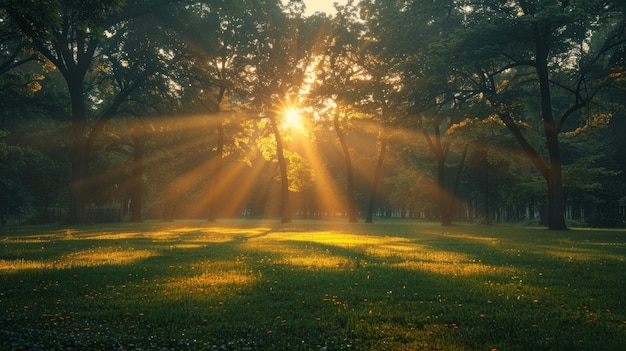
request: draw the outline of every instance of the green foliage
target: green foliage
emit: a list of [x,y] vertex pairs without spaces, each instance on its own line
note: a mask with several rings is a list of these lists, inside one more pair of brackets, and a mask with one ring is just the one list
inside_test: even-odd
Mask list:
[[24,220],[31,219],[46,222],[50,221],[50,209],[64,206],[62,193],[64,189],[63,184],[67,184],[67,165],[61,160],[55,159],[29,146],[13,145],[7,144],[4,139],[9,133],[0,132],[0,161],[4,166],[0,172],[0,212],[6,212],[12,220]]
[[0,253],[0,311],[0,348],[14,350],[126,349],[131,350],[389,350],[412,349],[473,350],[485,349],[510,350],[546,349],[553,350],[618,350],[626,341],[626,310],[622,302],[626,233],[622,231],[576,230],[550,233],[535,227],[506,227],[454,226],[443,230],[434,223],[382,222],[377,225],[300,221],[285,226],[274,222],[226,221],[215,227],[199,221],[169,223],[155,222],[109,226],[83,226],[5,227]]
[[[565,204],[615,206],[624,193],[620,147],[605,153],[612,145],[600,127],[623,110],[624,76],[624,1],[464,1],[360,1],[337,7],[337,16],[302,16],[301,1],[220,1],[196,2],[128,0],[86,1],[0,1],[0,127],[12,132],[3,149],[13,154],[16,163],[37,165],[24,182],[17,180],[16,164],[8,161],[2,197],[15,204],[68,203],[66,196],[42,190],[44,179],[66,186],[68,173],[75,175],[73,190],[91,184],[80,197],[77,190],[69,204],[111,202],[114,184],[126,184],[119,197],[128,197],[133,153],[131,136],[146,138],[145,202],[152,208],[177,208],[181,203],[199,211],[205,205],[209,179],[219,172],[213,159],[217,150],[216,126],[223,126],[223,169],[229,169],[227,186],[219,186],[230,207],[251,205],[232,191],[254,193],[254,208],[262,209],[275,198],[276,136],[265,123],[269,116],[277,117],[290,105],[311,105],[305,109],[316,128],[310,139],[327,140],[318,159],[305,159],[294,138],[281,131],[290,190],[306,197],[328,184],[322,175],[330,174],[336,184],[356,183],[356,192],[366,193],[377,143],[356,135],[401,135],[406,139],[389,138],[392,161],[386,168],[387,184],[396,187],[390,197],[378,199],[402,207],[431,208],[437,164],[424,156],[413,160],[402,153],[407,149],[431,150],[447,174],[446,187],[455,181],[449,176],[458,169],[459,151],[465,143],[470,146],[457,197],[468,205],[489,197],[492,209],[508,206],[527,207],[546,203],[545,178],[549,167],[564,165]],[[338,136],[347,138],[343,149],[352,151],[355,179],[349,178],[335,143]],[[521,140],[539,172],[532,172],[513,144]],[[537,68],[547,68],[549,97],[541,91]],[[503,128],[506,119],[519,129],[515,142]],[[164,117],[181,120],[177,127],[161,127]],[[547,62],[539,62],[538,47],[545,46]],[[560,136],[549,145],[545,137],[547,130]],[[121,123],[105,128],[113,117],[125,120]],[[72,167],[58,152],[69,152]],[[238,169],[242,160],[249,168]],[[181,217],[191,212],[181,208]],[[311,170],[312,164],[326,169]],[[71,126],[58,123],[73,120]]]
[[288,167],[289,189],[292,192],[303,192],[312,187],[315,181],[315,173],[306,159],[296,152],[286,152],[286,158],[288,159],[289,169]]

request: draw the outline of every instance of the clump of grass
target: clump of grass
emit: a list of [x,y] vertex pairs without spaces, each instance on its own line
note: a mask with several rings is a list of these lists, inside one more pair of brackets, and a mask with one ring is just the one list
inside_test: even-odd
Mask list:
[[5,237],[0,248],[0,349],[15,350],[183,350],[530,350],[616,350],[626,344],[626,306],[622,303],[625,282],[626,231],[572,231],[553,233],[538,228],[461,226],[444,229],[435,224],[387,220],[374,225],[299,221],[286,226],[275,222],[225,221],[216,226],[201,222],[125,224],[68,228],[52,227],[19,227],[20,232]]

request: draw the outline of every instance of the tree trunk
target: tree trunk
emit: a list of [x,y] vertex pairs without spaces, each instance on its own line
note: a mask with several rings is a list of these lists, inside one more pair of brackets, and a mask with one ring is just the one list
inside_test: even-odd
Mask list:
[[563,187],[562,172],[560,161],[560,153],[557,161],[551,154],[550,161],[551,165],[550,178],[548,181],[548,206],[549,204],[548,212],[548,227],[552,230],[563,230],[568,229],[565,220],[565,199]]
[[435,157],[437,162],[438,198],[438,203],[442,226],[448,226],[452,225],[451,214],[448,209],[448,204],[450,203],[449,196],[446,187],[445,164],[448,155],[449,147],[449,142],[441,142],[440,127],[435,125],[434,130],[435,141],[433,141],[426,130],[423,131],[424,136],[431,151]]
[[221,171],[223,163],[224,137],[224,129],[223,125],[220,121],[217,125],[218,136],[216,156],[214,154],[214,172],[211,178],[209,194],[209,211],[207,220],[210,222],[216,222],[218,209],[218,193],[220,189],[221,175]]
[[270,119],[271,126],[276,140],[276,150],[280,173],[281,187],[281,205],[282,223],[292,223],[289,192],[289,183],[287,175],[287,164],[284,155],[284,150],[282,138],[279,130],[275,116],[271,116]]
[[80,223],[85,221],[85,193],[88,170],[88,166],[86,144],[86,109],[82,91],[82,80],[68,74],[65,77],[70,95],[72,110],[72,145],[70,151],[70,158],[72,169],[69,199],[68,223]]
[[489,147],[486,143],[484,144],[479,144],[477,150],[477,161],[480,172],[479,175],[482,180],[482,189],[483,195],[482,212],[485,218],[484,224],[489,225],[491,224],[490,205],[490,186],[489,182],[490,172],[490,165],[488,160],[489,156]]
[[130,222],[142,222],[143,183],[144,163],[145,138],[141,131],[133,136],[133,145],[134,149],[132,169],[131,179],[130,200],[131,198],[130,209]]
[[451,226],[452,222],[450,214],[448,210],[449,196],[446,188],[445,165],[445,159],[438,157],[437,160],[438,191],[438,199],[442,226]]
[[358,220],[357,211],[355,203],[354,190],[354,178],[353,171],[349,149],[343,133],[339,125],[339,114],[336,113],[334,117],[334,126],[341,146],[344,154],[344,159],[346,171],[346,197],[348,213],[349,223],[356,223]]
[[490,194],[489,173],[490,171],[488,162],[486,161],[484,177],[484,206],[485,220],[485,224],[489,225],[491,224],[490,203]]
[[550,166],[547,179],[548,191],[548,225],[550,230],[558,230],[567,229],[564,216],[565,209],[560,148],[558,137],[559,131],[553,115],[549,76],[548,60],[549,50],[549,29],[539,26],[536,30],[536,48],[537,54],[536,65],[536,69],[539,81],[542,115],[543,122],[549,157],[549,162]]
[[458,170],[455,179],[454,187],[451,195],[448,207],[448,216],[451,220],[454,216],[454,210],[455,208],[458,190],[461,174],[463,170],[467,153],[469,147],[469,143],[466,143],[463,150]]
[[380,180],[385,157],[387,148],[387,140],[386,135],[381,135],[381,144],[379,153],[379,157],[377,162],[371,187],[370,197],[368,205],[367,213],[365,223],[373,223],[373,215],[376,203],[378,187]]
[[[209,202],[207,218],[207,222],[216,222],[218,209],[218,192],[220,191],[221,177],[221,170],[223,166],[224,146],[225,142],[223,121],[220,118],[217,123],[217,129],[218,135],[216,155],[214,155],[213,170],[213,174],[210,180],[209,197]],[[211,113],[218,114],[220,110],[220,106],[226,91],[226,86],[221,86],[213,106],[208,105],[201,99],[198,101]]]

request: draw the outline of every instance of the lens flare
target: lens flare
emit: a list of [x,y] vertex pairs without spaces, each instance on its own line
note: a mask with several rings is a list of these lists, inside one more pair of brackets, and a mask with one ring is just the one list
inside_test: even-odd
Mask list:
[[282,124],[281,125],[283,129],[292,131],[293,132],[305,132],[306,130],[304,120],[301,113],[298,109],[294,108],[289,108],[284,111]]

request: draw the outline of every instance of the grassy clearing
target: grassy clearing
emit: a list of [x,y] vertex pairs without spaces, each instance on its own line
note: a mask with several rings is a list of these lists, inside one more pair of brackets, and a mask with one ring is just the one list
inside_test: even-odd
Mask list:
[[576,230],[553,232],[538,228],[490,227],[466,225],[444,228],[432,223],[381,221],[373,225],[299,221],[285,226],[275,222],[225,221],[212,225],[205,222],[147,223],[76,227],[3,227],[0,236],[0,350],[453,350],[620,350],[626,345],[626,231]]

